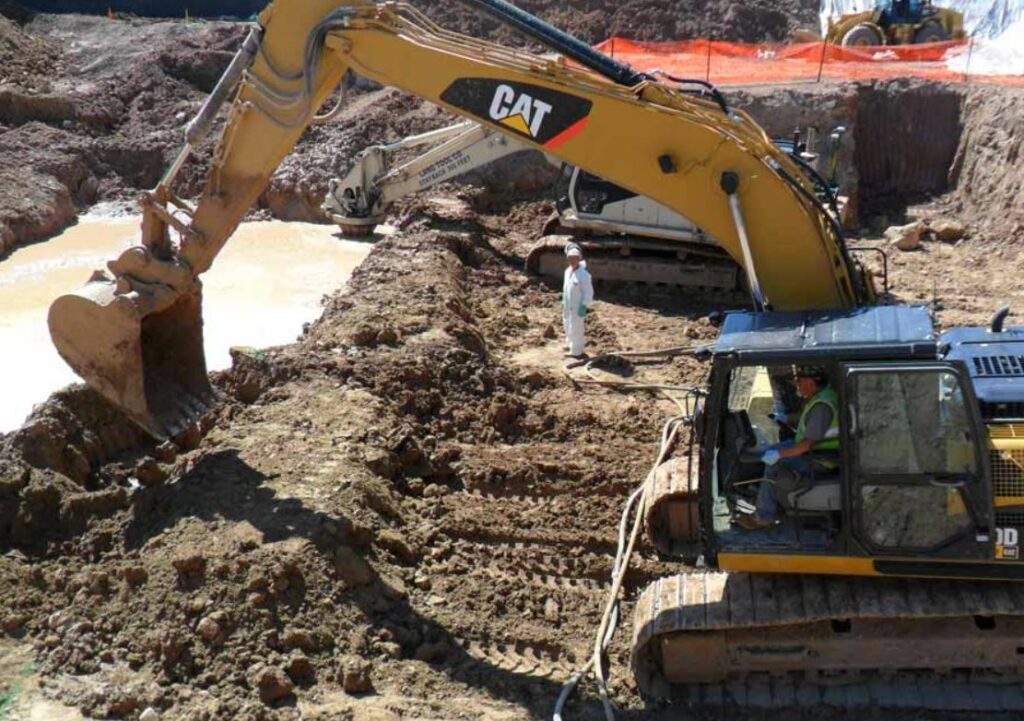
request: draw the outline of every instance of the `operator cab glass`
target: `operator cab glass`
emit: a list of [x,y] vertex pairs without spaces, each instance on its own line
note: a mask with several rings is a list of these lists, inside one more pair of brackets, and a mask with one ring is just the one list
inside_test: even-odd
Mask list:
[[[986,488],[978,432],[961,375],[949,364],[839,363],[827,366],[828,385],[838,398],[839,449],[813,448],[806,453],[810,468],[799,474],[784,469],[773,474],[762,460],[767,448],[792,443],[804,403],[797,393],[793,364],[734,366],[713,387],[724,409],[709,438],[714,438],[711,519],[720,550],[731,552],[860,553],[868,555],[978,555],[978,532],[986,526]],[[771,484],[777,517],[770,527],[747,530],[738,523],[740,516],[754,512],[761,484]],[[780,411],[789,415],[782,424],[770,416]]]
[[845,380],[850,395],[852,481],[855,507],[854,528],[856,538],[879,552],[891,550],[942,554],[943,550],[956,547],[961,540],[973,545],[978,521],[973,512],[982,476],[978,442],[959,375],[949,366],[918,366],[849,365]]
[[[990,451],[971,367],[960,357],[944,358],[927,311],[917,308],[876,307],[839,312],[727,314],[715,350],[708,394],[699,427],[704,526],[711,540],[710,551],[726,569],[785,570],[785,556],[821,556],[824,568],[838,558],[871,559],[869,570],[930,575],[936,561],[952,558],[988,562],[997,556]],[[800,448],[778,461],[765,450],[784,452],[797,444]],[[756,516],[759,489],[766,489]],[[806,410],[822,403],[822,411]]]
[[[731,370],[724,388],[725,408],[716,435],[713,513],[715,532],[724,549],[827,550],[837,543],[842,525],[841,490],[837,451],[812,451],[809,456],[817,459],[805,484],[786,471],[778,481],[765,479],[768,471],[762,459],[765,450],[780,443],[792,443],[803,403],[797,392],[792,364],[737,366]],[[777,522],[769,528],[749,530],[737,526],[737,518],[754,510],[761,484],[777,484],[772,494],[777,503]],[[790,422],[778,422],[770,416],[775,413],[788,413]]]

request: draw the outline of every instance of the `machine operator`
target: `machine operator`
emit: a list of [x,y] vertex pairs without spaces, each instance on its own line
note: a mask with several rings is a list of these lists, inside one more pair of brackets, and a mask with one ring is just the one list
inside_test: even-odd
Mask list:
[[[778,510],[778,498],[784,498],[792,491],[810,484],[813,473],[830,473],[838,466],[837,452],[839,448],[838,396],[830,385],[826,369],[816,366],[801,366],[795,370],[795,383],[798,393],[805,401],[798,417],[794,439],[770,447],[761,455],[765,466],[765,480],[759,484],[755,513],[738,517],[737,524],[744,529],[753,530],[765,528],[774,524]],[[783,412],[775,412],[770,415],[778,423],[792,427],[793,417]]]

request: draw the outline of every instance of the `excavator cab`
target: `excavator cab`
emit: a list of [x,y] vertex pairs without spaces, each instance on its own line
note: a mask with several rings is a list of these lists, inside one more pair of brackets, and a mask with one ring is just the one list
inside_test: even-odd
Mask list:
[[[962,328],[938,335],[926,308],[876,307],[843,311],[735,313],[726,316],[718,340],[707,356],[712,366],[702,412],[696,416],[694,451],[660,467],[647,487],[647,526],[658,548],[677,554],[686,539],[700,551],[699,568],[653,582],[637,600],[632,663],[640,691],[653,696],[681,698],[696,703],[755,692],[759,682],[823,704],[836,684],[881,703],[916,683],[933,684],[936,668],[958,669],[959,694],[947,700],[949,709],[973,708],[972,700],[1023,672],[1024,618],[1020,612],[1023,585],[989,582],[1024,580],[1019,548],[1024,497],[1024,402],[1024,329]],[[751,531],[733,523],[765,481],[764,450],[782,437],[767,413],[780,403],[789,411],[793,366],[823,366],[835,392],[839,443],[830,469],[779,495],[777,523]]]
[[[704,406],[694,422],[694,452],[658,469],[647,487],[647,523],[660,550],[669,545],[664,535],[689,530],[703,555],[678,575],[651,583],[636,602],[632,663],[640,692],[695,704],[741,702],[763,692],[766,707],[786,706],[794,696],[811,707],[859,697],[863,704],[888,704],[911,688],[936,701],[936,710],[967,711],[1008,708],[988,701],[1024,672],[1024,584],[1024,571],[1020,550],[1024,497],[1024,385],[1024,329],[964,328],[937,335],[926,308],[885,306],[842,311],[729,313],[708,358],[713,366]],[[778,521],[769,527],[739,528],[733,521],[766,482],[763,452],[783,436],[767,414],[780,406],[789,412],[796,365],[821,367],[835,393],[839,446],[827,470],[776,496]]]
[[[992,558],[992,487],[986,470],[986,434],[969,374],[964,364],[939,358],[929,315],[924,308],[880,308],[826,314],[732,314],[726,319],[716,350],[707,416],[718,420],[705,426],[699,462],[707,510],[706,521],[720,566],[735,562],[749,570],[763,570],[775,554],[809,554],[836,559],[876,559],[898,555],[914,558]],[[793,368],[810,363],[823,368],[837,399],[839,449],[809,450],[802,472],[795,475],[782,464],[768,481],[761,455],[786,432],[767,415],[775,407],[795,414]],[[774,484],[773,497],[778,507],[778,521],[763,530],[746,530],[736,525],[737,514],[748,511],[763,483]]]
[[[728,570],[806,572],[807,555],[850,573],[878,573],[890,563],[930,563],[937,559],[994,559],[993,492],[988,465],[988,437],[967,365],[962,360],[942,357],[929,314],[925,308],[879,307],[837,312],[783,313],[730,313],[711,355],[712,371],[701,417],[694,432],[699,439],[698,451],[686,461],[694,482],[677,485],[675,492],[653,491],[647,526],[661,550],[680,548],[687,540],[681,528],[702,529],[707,563]],[[771,474],[762,460],[765,450],[792,437],[793,430],[768,415],[783,410],[797,418],[802,405],[795,391],[794,368],[807,365],[823,368],[836,399],[839,447],[808,451],[804,470],[794,477],[784,462]],[[772,484],[778,515],[775,524],[751,531],[736,524],[739,516],[752,511],[762,484]],[[682,524],[679,517],[696,512],[700,523]]]

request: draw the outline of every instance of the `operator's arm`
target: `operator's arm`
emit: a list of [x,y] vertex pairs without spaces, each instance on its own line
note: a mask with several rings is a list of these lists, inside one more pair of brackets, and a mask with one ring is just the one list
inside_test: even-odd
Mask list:
[[779,448],[779,458],[789,458],[801,456],[810,451],[816,441],[812,441],[808,437],[799,442],[789,447]]
[[825,439],[832,420],[832,411],[825,403],[818,403],[808,412],[805,424],[805,437],[799,442],[794,445],[779,449],[779,457],[784,459],[801,456],[811,451],[814,445]]

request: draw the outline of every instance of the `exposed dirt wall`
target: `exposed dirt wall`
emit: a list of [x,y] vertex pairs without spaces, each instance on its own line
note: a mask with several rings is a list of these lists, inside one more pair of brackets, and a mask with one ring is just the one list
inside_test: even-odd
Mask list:
[[866,85],[858,89],[854,122],[856,150],[853,158],[859,177],[860,201],[865,212],[882,212],[904,206],[910,201],[944,193],[949,189],[949,170],[960,141],[962,90],[951,86],[913,81],[896,81],[890,83]]
[[969,88],[963,104],[962,131],[949,172],[950,185],[956,188],[950,212],[960,214],[998,239],[1020,242],[1024,233],[1024,112],[1024,90],[983,86]]

